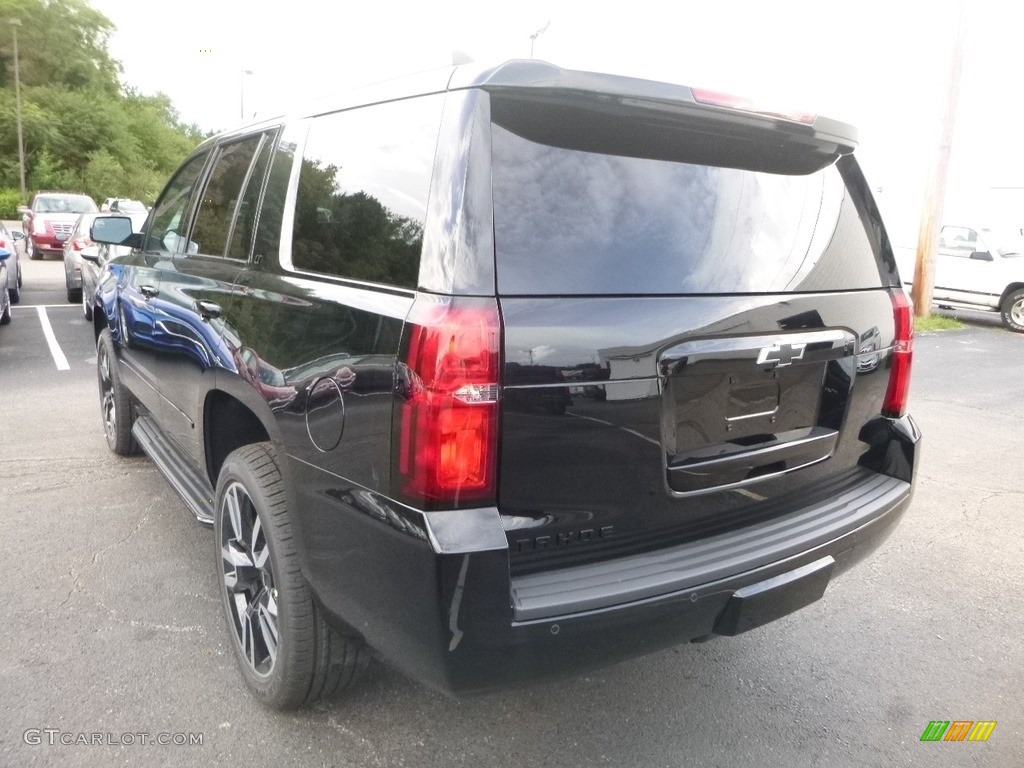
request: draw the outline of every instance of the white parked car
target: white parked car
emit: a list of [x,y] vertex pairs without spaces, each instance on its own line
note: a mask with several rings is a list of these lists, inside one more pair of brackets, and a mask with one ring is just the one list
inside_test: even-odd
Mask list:
[[941,231],[938,251],[936,256],[933,303],[941,307],[1000,312],[1005,327],[1018,332],[1024,332],[1024,239],[1019,228],[975,228],[960,226],[944,226]]

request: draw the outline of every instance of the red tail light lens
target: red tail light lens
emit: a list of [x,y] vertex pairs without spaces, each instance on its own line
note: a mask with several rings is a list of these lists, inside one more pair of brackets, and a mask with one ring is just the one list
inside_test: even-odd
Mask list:
[[756,102],[745,98],[699,88],[690,88],[694,99],[698,103],[713,106],[723,107],[810,125],[816,121],[816,113],[790,109],[783,106]]
[[891,361],[890,376],[882,410],[883,415],[894,418],[902,417],[906,411],[911,370],[913,339],[913,321],[911,304],[905,292],[900,288],[892,293],[895,327],[895,337]]
[[71,244],[72,248],[76,251],[80,251],[92,245],[92,241],[87,237],[81,237],[74,239]]
[[408,348],[398,441],[398,470],[405,497],[432,508],[493,503],[495,492],[499,387],[500,318],[495,300],[464,299],[446,304],[418,301],[408,317]]

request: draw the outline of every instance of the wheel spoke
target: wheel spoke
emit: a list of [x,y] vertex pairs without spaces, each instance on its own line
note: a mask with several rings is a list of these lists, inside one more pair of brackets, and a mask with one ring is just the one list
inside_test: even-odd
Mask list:
[[253,633],[252,614],[247,611],[242,620],[242,644],[243,650],[251,665],[254,670],[256,669],[255,652],[255,639]]
[[258,575],[258,571],[254,566],[248,553],[241,549],[237,543],[232,541],[222,547],[222,558],[225,564],[224,583],[230,593],[243,593],[252,589],[254,582]]
[[235,593],[232,597],[231,602],[234,608],[234,612],[236,621],[236,625],[240,628],[244,626],[245,618],[248,612],[248,600],[244,592],[240,593]]
[[278,654],[280,642],[277,595],[274,584],[269,545],[262,522],[244,485],[236,481],[229,484],[223,494],[218,512],[221,523],[221,553],[223,581],[231,611],[239,648],[249,667],[258,675],[267,675],[272,670]]
[[261,638],[270,658],[272,664],[276,659],[278,646],[280,641],[277,620],[277,604],[272,595],[272,590],[265,588],[257,601],[257,609]]
[[262,524],[258,516],[253,524],[252,543],[252,553],[254,565],[262,571],[267,567],[269,556],[269,548],[266,543],[265,539],[262,535]]
[[101,406],[104,425],[106,431],[109,436],[115,434],[116,428],[116,404],[114,399],[113,392],[108,390],[104,392]]
[[228,508],[229,519],[231,524],[233,536],[233,540],[244,546],[245,541],[241,511],[241,505],[238,496],[238,490],[239,486],[233,484],[228,490],[226,494],[226,501]]

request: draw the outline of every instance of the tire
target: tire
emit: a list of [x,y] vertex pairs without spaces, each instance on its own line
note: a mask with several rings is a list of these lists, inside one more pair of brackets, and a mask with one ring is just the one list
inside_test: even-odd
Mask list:
[[25,250],[31,261],[32,260],[37,260],[41,258],[41,256],[36,249],[32,243],[31,238],[27,238],[26,241]]
[[367,666],[368,655],[360,639],[346,636],[326,622],[301,571],[292,531],[284,485],[271,444],[257,443],[240,448],[228,455],[218,476],[214,528],[219,588],[232,645],[243,678],[254,696],[268,706],[280,710],[294,709],[338,694],[360,676]]
[[117,455],[128,456],[139,453],[139,447],[132,434],[132,427],[135,416],[135,408],[131,396],[120,381],[117,370],[113,343],[109,329],[104,328],[97,341],[97,374],[99,387],[101,414],[104,432],[109,449]]
[[9,290],[10,304],[16,304],[20,302],[20,287],[16,287]]
[[83,314],[86,321],[91,321],[93,318],[93,311],[90,305],[87,300],[86,294],[82,290],[81,295],[81,299]]
[[1000,310],[1003,324],[1010,330],[1017,332],[1024,333],[1024,289],[1019,289],[1012,292],[1005,297],[1001,303]]
[[69,303],[78,303],[82,301],[82,288],[75,288],[67,287],[67,299]]
[[2,314],[0,314],[0,325],[6,325],[11,322],[12,314],[11,306],[9,300]]

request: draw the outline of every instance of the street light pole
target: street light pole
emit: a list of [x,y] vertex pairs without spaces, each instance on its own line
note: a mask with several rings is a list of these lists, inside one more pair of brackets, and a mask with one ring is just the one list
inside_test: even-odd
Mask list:
[[242,69],[240,75],[240,116],[243,121],[245,119],[244,98],[244,88],[245,76],[254,74],[252,70]]
[[12,29],[14,54],[14,64],[16,99],[16,112],[20,184],[20,192],[23,203],[27,195],[25,172],[25,162],[23,132],[22,111],[20,95],[20,78],[17,31],[21,24],[20,19],[14,18],[9,20]]

